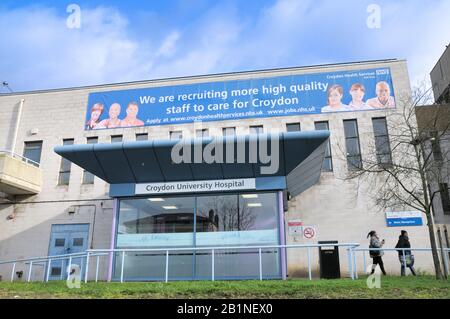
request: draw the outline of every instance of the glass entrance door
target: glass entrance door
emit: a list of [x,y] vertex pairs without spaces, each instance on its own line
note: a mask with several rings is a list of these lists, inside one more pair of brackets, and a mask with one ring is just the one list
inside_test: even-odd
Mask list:
[[[278,206],[276,193],[256,193],[254,194],[228,194],[187,197],[142,198],[121,200],[120,205],[116,244],[117,248],[166,248],[219,247],[215,252],[215,279],[259,279],[259,258],[258,249],[219,249],[223,247],[265,246],[279,244]],[[212,279],[212,262],[211,249],[195,251],[191,250],[171,251],[169,257],[169,280]],[[165,280],[166,251],[157,252],[132,252],[126,253],[124,267],[124,280]],[[280,256],[278,249],[263,249],[262,254],[263,278],[281,278]],[[115,279],[120,275],[122,256],[116,255],[115,262]]]

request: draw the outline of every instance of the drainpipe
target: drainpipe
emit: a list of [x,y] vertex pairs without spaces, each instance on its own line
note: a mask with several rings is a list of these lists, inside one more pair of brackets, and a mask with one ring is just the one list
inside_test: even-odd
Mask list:
[[18,131],[20,123],[22,113],[23,105],[25,101],[25,99],[21,99],[20,102],[17,116],[15,125],[13,139],[11,147],[11,150],[14,154],[16,145],[17,139]]

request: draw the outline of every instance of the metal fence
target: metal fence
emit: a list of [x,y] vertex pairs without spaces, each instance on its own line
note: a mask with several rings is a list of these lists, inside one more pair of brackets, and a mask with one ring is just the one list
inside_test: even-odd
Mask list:
[[[402,260],[399,262],[403,263],[403,267],[407,268],[406,255],[407,257],[407,251],[410,251],[412,255],[414,251],[415,252],[432,252],[432,248],[367,248],[357,247],[352,249],[351,277],[354,279],[358,277],[358,269],[357,264],[358,252],[363,260],[363,269],[365,274],[368,265],[367,256],[368,253],[370,260],[370,251],[377,251],[385,253],[389,253],[390,252],[398,255],[399,256],[403,256]],[[450,278],[450,269],[449,265],[450,255],[450,248],[443,248],[442,251],[439,247],[437,250],[441,255],[441,259],[443,260],[443,272]]]
[[[28,282],[32,281],[33,267],[40,266],[45,266],[45,272],[40,280],[45,282],[49,281],[51,265],[53,261],[67,261],[68,265],[72,266],[73,259],[82,259],[80,273],[84,273],[84,282],[87,283],[90,275],[90,264],[95,265],[95,275],[90,277],[96,282],[99,282],[100,264],[100,257],[108,257],[109,262],[105,263],[109,270],[112,264],[113,255],[119,255],[121,263],[119,269],[116,269],[119,273],[118,281],[125,282],[126,278],[124,273],[124,269],[126,262],[126,253],[163,253],[165,256],[165,272],[164,281],[169,283],[169,261],[171,252],[193,251],[193,254],[199,252],[207,252],[211,254],[211,275],[210,280],[216,280],[216,264],[215,259],[217,251],[232,250],[254,250],[258,255],[258,265],[254,272],[260,280],[263,280],[263,270],[262,255],[264,250],[271,249],[278,249],[283,253],[284,259],[288,250],[298,249],[303,250],[306,254],[308,279],[312,281],[312,249],[331,246],[340,248],[345,250],[347,255],[347,264],[349,277],[352,279],[358,279],[358,258],[362,258],[363,269],[365,274],[368,263],[366,255],[371,251],[376,251],[391,252],[397,254],[401,251],[403,256],[407,255],[406,251],[417,252],[431,252],[431,248],[363,248],[357,243],[339,243],[334,244],[284,245],[250,246],[228,246],[206,247],[159,248],[125,249],[90,249],[80,253],[29,258],[4,261],[0,261],[0,265],[12,265],[10,281],[13,282],[17,264],[21,263],[27,265],[28,269],[26,280]],[[444,265],[444,271],[450,278],[450,269],[449,264],[450,248],[446,248],[441,251],[439,248]],[[65,273],[65,279],[68,279],[70,275],[70,266]],[[112,278],[109,271],[104,271],[109,275],[103,280],[108,281]],[[406,258],[403,258],[403,267],[407,268]],[[61,279],[63,279],[63,272],[61,268]]]
[[[352,263],[353,249],[360,245],[356,243],[341,243],[339,244],[279,245],[251,246],[229,246],[207,247],[158,248],[128,249],[90,249],[82,253],[50,256],[22,259],[4,261],[0,261],[0,265],[12,264],[11,277],[11,281],[13,281],[17,263],[24,263],[28,265],[27,282],[32,281],[32,275],[33,267],[39,264],[43,264],[46,268],[45,274],[41,280],[45,282],[49,280],[50,274],[51,263],[56,260],[66,260],[70,266],[74,258],[82,259],[81,274],[84,267],[84,282],[88,282],[90,272],[89,268],[93,258],[95,257],[95,274],[94,279],[96,283],[99,279],[99,273],[100,257],[105,256],[112,260],[113,254],[118,254],[121,261],[119,272],[119,282],[125,282],[124,269],[127,253],[146,252],[156,253],[157,252],[165,254],[165,271],[164,282],[170,281],[169,272],[169,261],[171,252],[189,251],[198,252],[209,252],[211,255],[211,275],[210,280],[216,280],[215,259],[217,251],[232,250],[238,251],[243,250],[255,250],[258,255],[258,265],[255,272],[260,280],[263,280],[263,270],[262,255],[264,250],[271,249],[279,249],[285,257],[288,250],[297,249],[305,251],[307,256],[308,279],[312,281],[312,248],[336,246],[343,249],[347,252],[349,274],[352,274]],[[66,273],[66,279],[70,277],[69,269]],[[109,262],[107,267],[112,267]],[[105,278],[105,280],[110,280],[110,278]]]
[[21,160],[28,164],[38,167],[40,167],[40,163],[37,162],[25,157],[11,151],[7,150],[0,150],[0,153],[4,153],[14,158],[20,159]]

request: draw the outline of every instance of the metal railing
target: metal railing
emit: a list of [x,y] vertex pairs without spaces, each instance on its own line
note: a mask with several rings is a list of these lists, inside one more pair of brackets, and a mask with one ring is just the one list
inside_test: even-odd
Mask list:
[[[32,277],[32,270],[35,265],[39,263],[46,263],[47,267],[43,281],[48,282],[50,275],[51,262],[57,260],[68,260],[68,265],[72,265],[72,260],[76,258],[84,260],[84,282],[88,283],[90,262],[92,257],[96,257],[95,282],[99,280],[99,265],[101,256],[109,256],[112,261],[113,254],[119,253],[121,258],[120,273],[120,282],[125,282],[124,266],[126,261],[126,254],[134,252],[144,252],[165,253],[165,272],[164,281],[169,282],[169,267],[170,253],[175,252],[190,251],[194,252],[202,251],[211,252],[211,276],[210,278],[213,282],[216,278],[216,263],[215,258],[217,251],[238,250],[255,250],[258,254],[258,269],[254,272],[258,274],[259,281],[264,279],[263,270],[262,255],[264,250],[271,249],[277,249],[284,250],[285,255],[288,249],[301,249],[306,250],[308,269],[308,278],[312,281],[312,265],[311,258],[312,248],[328,247],[332,246],[346,249],[347,253],[349,268],[349,274],[352,274],[351,269],[351,264],[353,249],[360,245],[356,243],[341,243],[338,244],[280,245],[250,246],[228,246],[206,247],[157,248],[127,249],[90,249],[85,252],[71,254],[19,259],[4,261],[0,261],[0,265],[12,264],[11,281],[14,281],[14,276],[17,263],[24,263],[28,264],[28,272],[27,281],[30,282]],[[66,278],[69,278],[69,271],[67,271]]]
[[17,158],[23,161],[28,164],[38,167],[40,167],[40,163],[37,162],[25,157],[13,152],[8,150],[4,150],[0,149],[0,153],[4,153],[9,155],[14,158]]
[[[28,264],[27,282],[31,282],[33,266],[35,266],[44,263],[47,268],[45,274],[43,281],[48,282],[50,277],[51,263],[54,261],[61,260],[63,263],[66,259],[68,262],[68,266],[72,266],[72,260],[78,258],[83,259],[87,257],[87,252],[79,252],[81,253],[76,253],[60,255],[55,255],[42,257],[38,257],[17,259],[5,261],[0,261],[0,265],[12,264],[12,267],[10,281],[13,282],[14,280],[14,276],[17,264],[20,263]],[[96,254],[90,256],[97,256],[97,264],[96,283],[98,280],[98,273],[99,257],[107,254]],[[69,278],[70,273],[68,270],[66,273],[66,279]],[[63,272],[61,268],[61,278]]]
[[[119,281],[123,283],[126,279],[124,271],[127,253],[149,252],[158,253],[164,253],[165,257],[164,272],[164,281],[169,282],[169,267],[170,253],[187,251],[192,252],[207,252],[211,254],[211,275],[210,280],[215,281],[216,277],[216,263],[215,259],[217,251],[238,250],[254,250],[258,255],[258,268],[255,272],[261,281],[264,279],[262,257],[263,251],[269,249],[281,249],[286,254],[289,249],[299,249],[306,250],[307,257],[308,279],[312,281],[312,274],[311,249],[323,247],[337,247],[345,249],[347,253],[348,263],[348,272],[351,279],[358,279],[357,258],[358,253],[362,253],[364,272],[367,268],[367,261],[366,254],[371,251],[394,252],[398,254],[399,250],[403,252],[403,256],[407,255],[406,251],[417,252],[431,252],[431,248],[363,248],[357,243],[338,243],[334,244],[319,244],[277,245],[253,246],[228,246],[206,247],[151,248],[109,249],[90,249],[80,253],[18,259],[4,261],[0,261],[0,265],[12,264],[11,279],[13,283],[17,263],[24,263],[28,265],[27,282],[31,281],[33,267],[43,263],[46,267],[43,281],[48,282],[50,277],[51,263],[54,261],[68,261],[67,265],[72,266],[73,259],[81,259],[81,274],[84,266],[84,282],[87,283],[89,276],[89,268],[92,258],[96,256],[95,267],[95,274],[94,279],[97,283],[99,279],[100,256],[109,256],[111,261],[114,254],[118,254],[121,262],[119,270]],[[444,273],[450,278],[450,248],[443,248]],[[403,267],[407,268],[406,258],[403,258]],[[66,273],[66,280],[70,275],[69,266]],[[63,272],[61,268],[61,279]],[[109,262],[107,266],[112,266]]]
[[84,282],[88,282],[89,260],[91,254],[100,253],[105,253],[109,255],[113,254],[120,253],[121,257],[120,274],[120,282],[125,282],[124,269],[126,253],[133,252],[161,252],[165,253],[165,272],[164,281],[169,282],[169,260],[170,252],[191,251],[205,251],[211,253],[211,280],[215,281],[215,259],[216,251],[233,250],[254,250],[258,252],[258,268],[259,280],[263,281],[262,252],[266,249],[281,249],[286,251],[289,249],[306,249],[308,265],[308,276],[309,280],[312,280],[311,248],[327,247],[334,246],[346,248],[348,256],[349,266],[349,274],[352,275],[351,268],[352,250],[360,245],[357,243],[343,243],[339,244],[329,244],[289,245],[276,245],[254,246],[228,246],[206,247],[194,247],[172,248],[145,248],[139,249],[95,249],[87,250],[86,267]]
[[[358,247],[356,248],[352,248],[352,263],[351,261],[352,278],[358,278],[357,259],[357,253],[362,251],[363,261],[363,268],[365,273],[367,266],[367,262],[366,253],[369,253],[370,257],[370,251],[389,252],[393,252],[397,253],[402,252],[403,259],[402,260],[403,266],[406,271],[407,265],[406,256],[408,255],[405,251],[416,252],[432,252],[432,248],[366,248]],[[442,250],[442,254],[444,266],[444,271],[448,278],[450,275],[450,248],[443,248]],[[440,252],[441,248],[437,248],[437,251]]]

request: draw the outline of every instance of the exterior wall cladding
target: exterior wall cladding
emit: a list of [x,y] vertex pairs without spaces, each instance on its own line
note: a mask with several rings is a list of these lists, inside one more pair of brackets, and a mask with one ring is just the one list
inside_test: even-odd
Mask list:
[[[397,101],[411,93],[406,60],[385,60],[368,62],[215,75],[66,89],[0,95],[0,149],[11,149],[11,142],[20,99],[25,99],[16,145],[15,153],[22,154],[25,141],[43,140],[41,163],[43,174],[43,189],[38,195],[16,199],[16,204],[0,203],[0,260],[48,255],[51,224],[90,223],[89,248],[109,248],[112,240],[113,200],[108,195],[109,185],[97,177],[93,185],[82,185],[83,169],[72,164],[69,186],[58,186],[58,177],[61,159],[53,150],[54,146],[62,144],[63,139],[74,138],[76,144],[84,144],[89,136],[99,136],[99,143],[109,143],[112,135],[123,135],[124,141],[134,141],[136,133],[148,133],[150,139],[169,139],[169,131],[182,130],[185,137],[195,136],[194,124],[171,125],[91,131],[84,131],[84,124],[89,92],[151,87],[162,85],[175,85],[211,81],[219,81],[299,74],[354,70],[383,67],[390,67]],[[302,131],[314,130],[314,121],[329,121],[333,161],[333,172],[323,172],[319,183],[293,199],[289,200],[289,209],[285,214],[286,229],[289,220],[300,219],[307,225],[314,225],[317,230],[317,237],[312,241],[291,237],[286,230],[286,244],[312,243],[322,240],[337,240],[341,242],[358,242],[364,247],[368,246],[366,235],[372,229],[377,230],[381,237],[386,239],[386,247],[395,247],[400,228],[387,228],[384,212],[375,206],[369,195],[370,187],[366,184],[356,197],[355,182],[342,180],[347,171],[347,164],[340,151],[345,144],[343,120],[357,118],[363,157],[368,153],[366,140],[374,139],[372,118],[387,117],[388,122],[392,112],[401,112],[401,103],[397,103],[397,110],[387,110],[249,119],[202,123],[211,135],[222,135],[222,127],[235,127],[238,135],[249,134],[249,125],[263,125],[266,132],[286,131],[286,123],[300,122]],[[287,255],[288,273],[290,277],[307,275],[306,251],[290,250]],[[430,247],[425,219],[424,226],[408,227],[412,245],[416,247]],[[433,270],[431,256],[427,253],[416,253],[416,268],[430,272]],[[400,266],[395,251],[385,254],[385,265],[389,273],[399,274]],[[313,248],[312,255],[313,275],[317,275],[319,270],[318,252]],[[341,270],[345,276],[347,267],[346,250],[341,250]],[[0,274],[4,279],[9,277],[10,266],[0,267]],[[362,255],[358,256],[358,269],[362,271]],[[100,268],[106,273],[106,258]],[[32,136],[30,130],[39,132]],[[15,218],[9,219],[10,214],[15,214]],[[45,272],[37,267],[36,272]]]

